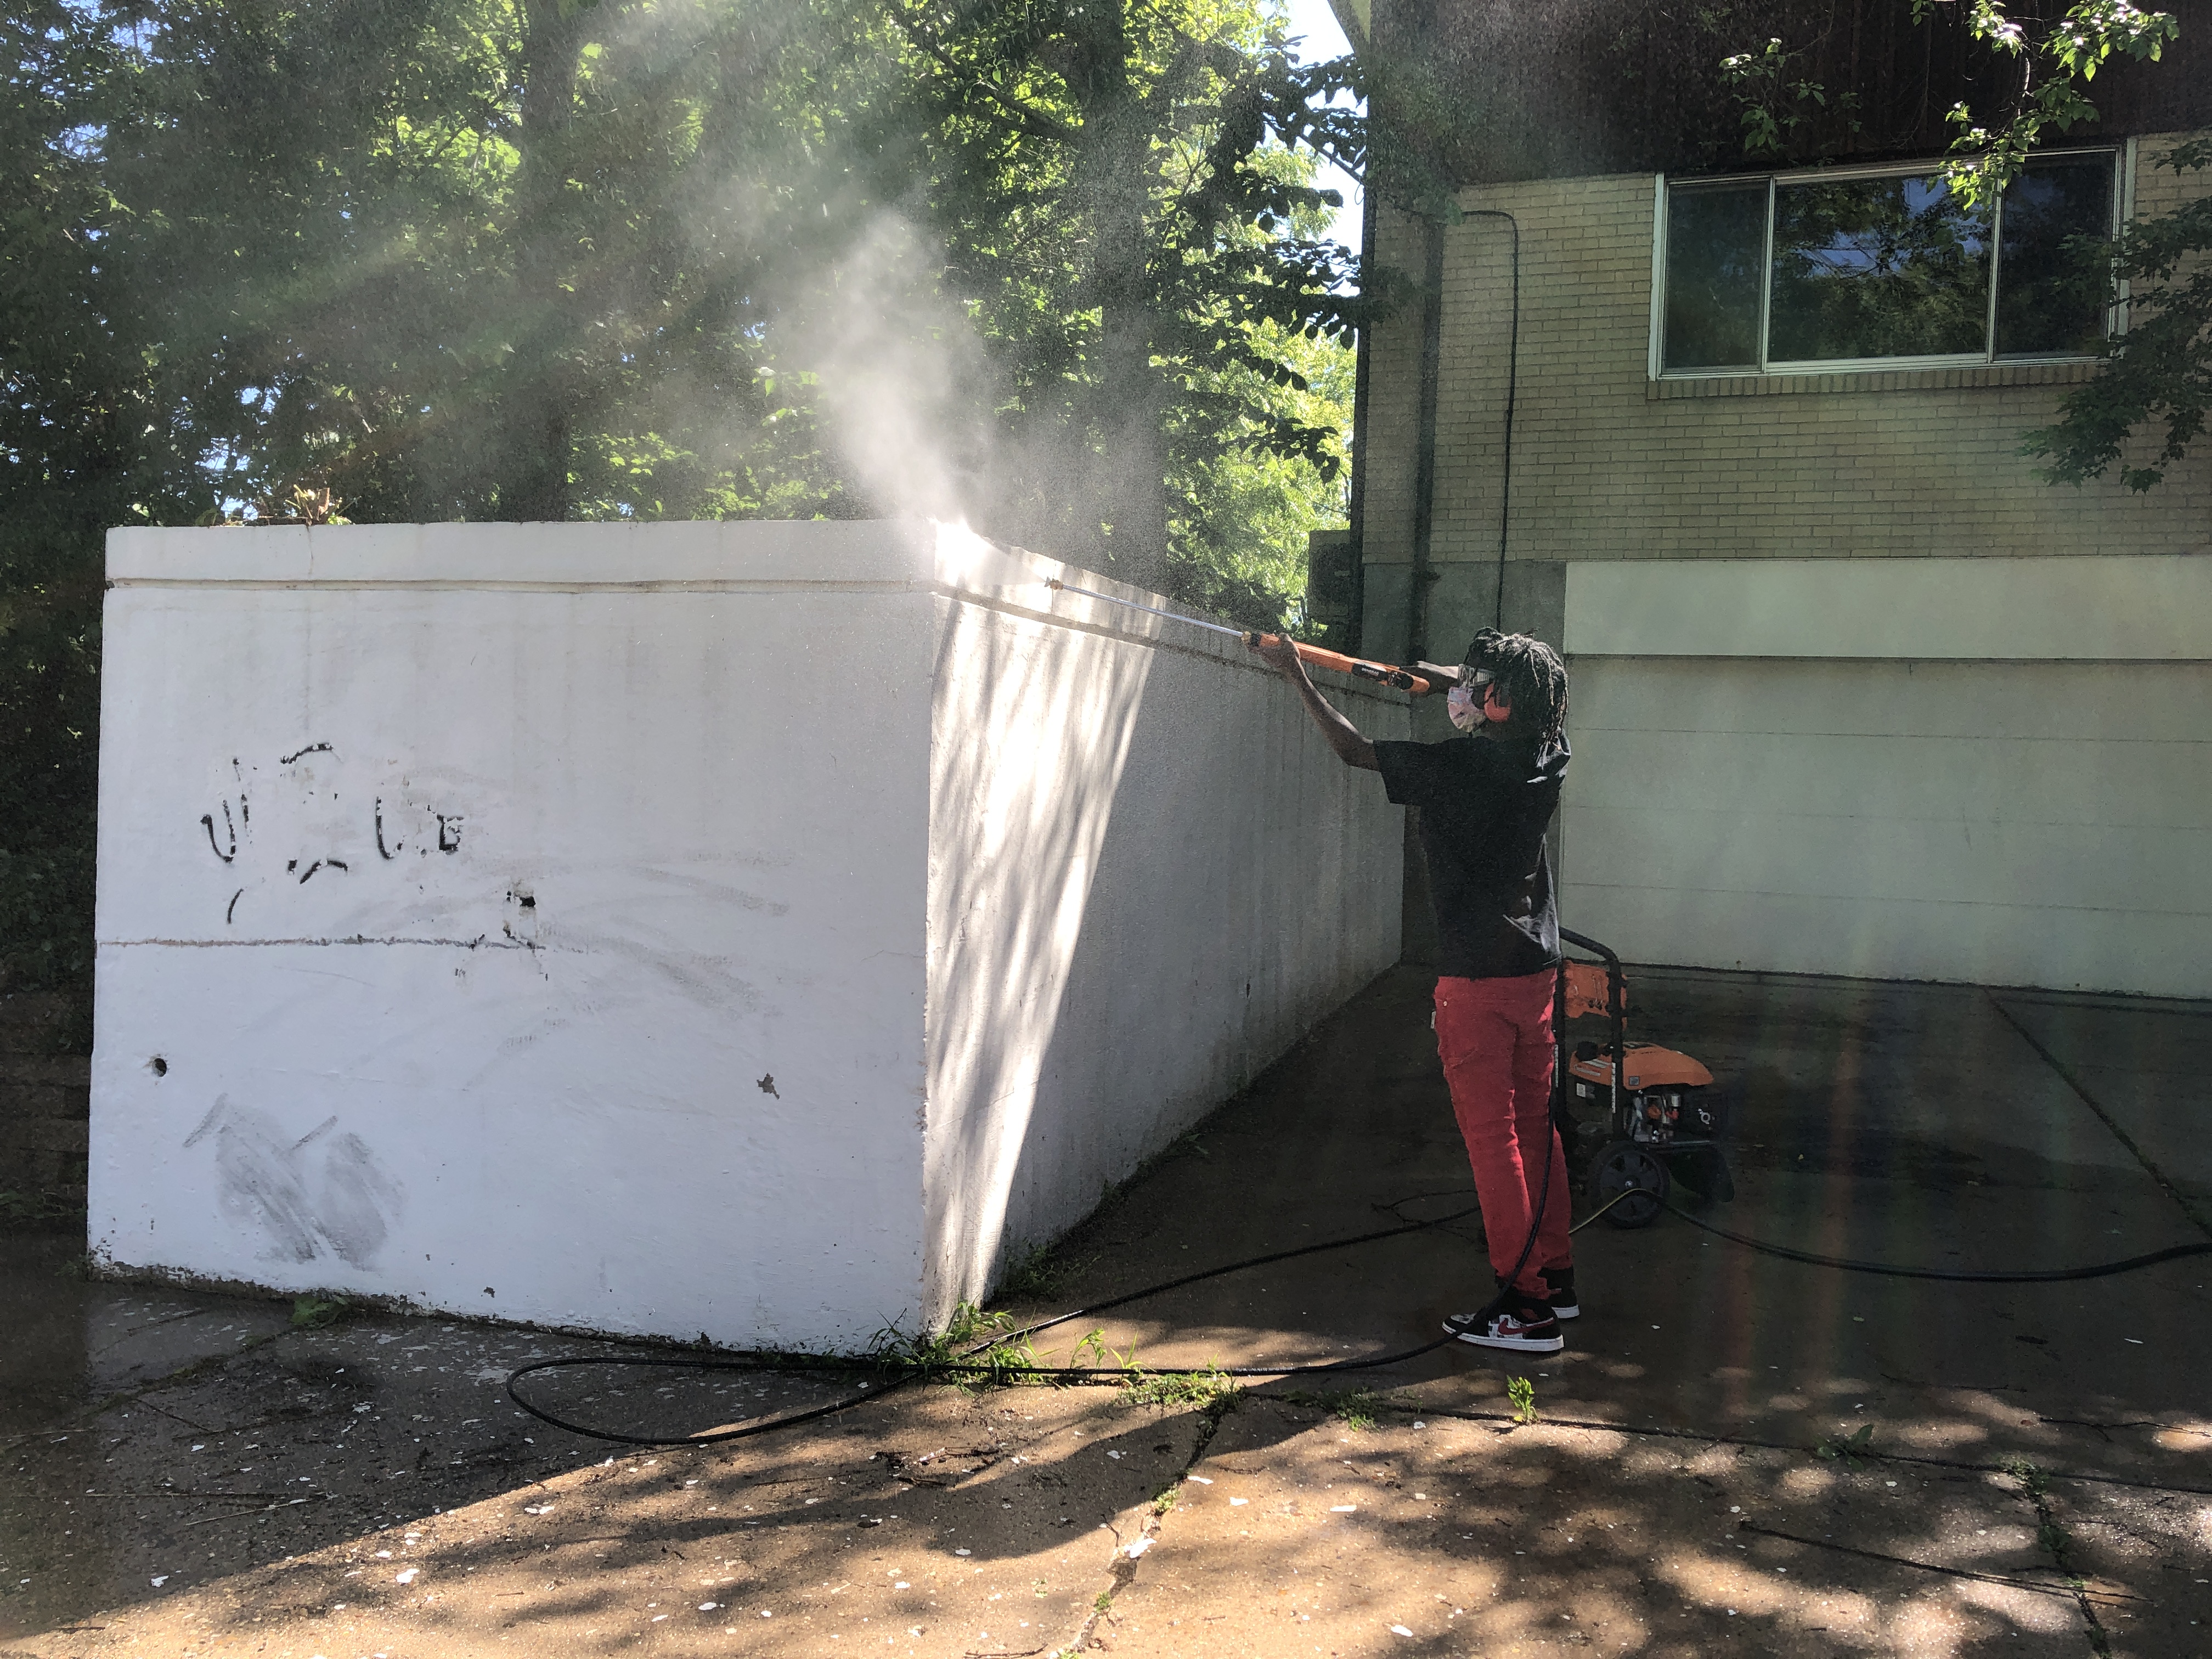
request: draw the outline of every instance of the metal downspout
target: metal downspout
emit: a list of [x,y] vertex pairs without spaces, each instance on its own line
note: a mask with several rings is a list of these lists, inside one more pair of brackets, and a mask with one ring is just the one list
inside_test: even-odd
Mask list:
[[[1365,574],[1364,540],[1372,323],[1371,319],[1359,328],[1356,347],[1354,403],[1352,443],[1352,472],[1347,507],[1352,574],[1347,652],[1357,656],[1364,652]],[[1375,252],[1376,222],[1376,192],[1370,188],[1364,190],[1361,239],[1361,286],[1364,296]]]
[[1408,629],[1404,660],[1413,662],[1428,659],[1428,593],[1437,578],[1431,563],[1434,511],[1437,410],[1439,392],[1443,258],[1443,227],[1436,220],[1422,218],[1424,242],[1422,333],[1419,385],[1413,562],[1408,599]]
[[[1436,475],[1437,421],[1440,372],[1443,297],[1443,227],[1434,221],[1425,221],[1424,318],[1418,425],[1414,538],[1407,660],[1429,660],[1428,637],[1429,594],[1438,577],[1431,566]],[[1516,217],[1503,210],[1468,210],[1465,217],[1503,219],[1511,234],[1508,384],[1504,416],[1493,626],[1503,629],[1504,591],[1509,544],[1513,447],[1517,397],[1518,337],[1521,317],[1521,234]]]

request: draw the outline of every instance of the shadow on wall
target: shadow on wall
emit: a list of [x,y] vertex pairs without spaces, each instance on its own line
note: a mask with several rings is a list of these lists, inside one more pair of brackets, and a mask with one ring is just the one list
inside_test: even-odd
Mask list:
[[[941,634],[936,679],[939,701],[933,733],[927,1024],[928,1119],[925,1125],[925,1318],[934,1323],[962,1295],[980,1294],[1000,1255],[1017,1188],[1060,1185],[1089,1164],[1113,1161],[1069,1140],[1080,1122],[1034,1121],[1042,1098],[1049,1093],[1071,1015],[1085,1028],[1097,1011],[1070,1008],[1071,983],[1156,653],[1057,628],[1001,626],[989,612],[954,605]],[[1139,1136],[1093,1119],[1085,1137],[1116,1148]]]
[[[1103,1193],[1258,1073],[1398,957],[1401,829],[1375,776],[1341,766],[1275,677],[1237,659],[1147,646],[953,604],[945,615],[933,739],[924,1307],[932,1320],[984,1293],[1012,1252],[1055,1236],[1093,1209]],[[1403,708],[1363,698],[1354,714],[1382,737],[1403,733]]]

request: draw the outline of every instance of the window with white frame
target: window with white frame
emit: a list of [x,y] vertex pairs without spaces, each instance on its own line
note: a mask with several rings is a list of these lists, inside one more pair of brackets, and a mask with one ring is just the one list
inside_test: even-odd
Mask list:
[[2049,154],[2033,158],[1996,203],[1968,209],[1935,164],[1665,183],[1658,230],[1654,371],[1669,376],[1959,365],[2094,356],[2105,337],[2109,302],[2094,270],[2071,254],[2069,239],[2115,234],[2120,159],[2112,149]]

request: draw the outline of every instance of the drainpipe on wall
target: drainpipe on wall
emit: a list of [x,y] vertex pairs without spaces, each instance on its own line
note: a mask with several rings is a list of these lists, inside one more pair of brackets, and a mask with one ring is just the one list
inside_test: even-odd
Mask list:
[[[1351,574],[1347,652],[1352,655],[1364,652],[1364,592],[1365,589],[1364,525],[1370,345],[1372,319],[1360,326],[1356,344],[1354,400],[1348,512]],[[1375,253],[1376,216],[1376,192],[1370,188],[1364,190],[1361,239],[1361,286],[1364,295]]]
[[1431,563],[1433,519],[1443,270],[1443,227],[1436,221],[1424,217],[1420,222],[1423,234],[1422,327],[1419,386],[1413,564],[1408,592],[1407,634],[1402,661],[1413,662],[1427,659],[1428,592],[1437,578]]
[[[1425,220],[1424,318],[1418,428],[1413,562],[1409,603],[1408,660],[1428,660],[1428,597],[1439,575],[1431,566],[1443,292],[1443,227]],[[1503,629],[1504,588],[1509,542],[1512,454],[1517,389],[1518,333],[1520,319],[1520,228],[1513,214],[1501,210],[1468,210],[1465,217],[1503,219],[1511,232],[1508,387],[1504,416],[1493,627]]]

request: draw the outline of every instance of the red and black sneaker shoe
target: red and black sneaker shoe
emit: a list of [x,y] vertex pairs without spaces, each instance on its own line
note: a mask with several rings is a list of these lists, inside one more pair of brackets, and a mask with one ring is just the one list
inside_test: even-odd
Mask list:
[[1561,1321],[1577,1319],[1581,1313],[1575,1287],[1574,1267],[1570,1266],[1562,1267],[1547,1267],[1541,1271],[1547,1290],[1547,1301],[1553,1317]]
[[1554,1353],[1565,1348],[1558,1321],[1547,1306],[1532,1300],[1518,1299],[1486,1320],[1471,1314],[1449,1316],[1443,1323],[1445,1330],[1461,1340],[1474,1346],[1528,1352]]

